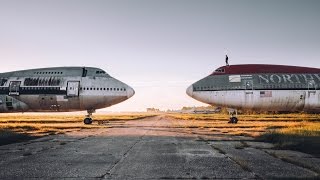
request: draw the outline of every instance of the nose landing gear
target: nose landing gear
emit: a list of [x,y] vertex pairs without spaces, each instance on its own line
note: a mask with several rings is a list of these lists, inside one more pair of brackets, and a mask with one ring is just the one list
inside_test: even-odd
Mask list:
[[236,124],[238,121],[237,117],[230,117],[230,121],[227,123],[231,123]]
[[92,124],[93,120],[92,119],[92,113],[96,112],[94,111],[96,110],[87,110],[87,114],[88,113],[85,117],[84,122],[84,124]]
[[229,111],[230,119],[228,123],[236,124],[238,121],[237,114],[237,110],[235,109],[231,110],[233,111]]

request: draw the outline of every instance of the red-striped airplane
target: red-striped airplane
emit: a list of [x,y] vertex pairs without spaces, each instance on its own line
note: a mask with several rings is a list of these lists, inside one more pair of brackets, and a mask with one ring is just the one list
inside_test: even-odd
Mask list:
[[[243,64],[241,65],[237,65],[223,66],[217,69],[210,75],[192,84],[186,91],[189,96],[199,101],[212,105],[237,109],[249,109],[259,111],[281,111],[294,112],[298,111],[313,112],[320,112],[320,69],[316,68],[292,66],[280,65],[248,64]],[[235,123],[238,121],[237,117],[233,116],[229,119],[231,123]]]

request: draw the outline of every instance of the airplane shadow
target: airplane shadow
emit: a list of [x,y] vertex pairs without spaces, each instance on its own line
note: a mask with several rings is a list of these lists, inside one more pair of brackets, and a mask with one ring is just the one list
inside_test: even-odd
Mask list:
[[34,139],[38,138],[30,135],[18,133],[11,130],[0,130],[0,146],[9,144],[14,143],[26,141]]

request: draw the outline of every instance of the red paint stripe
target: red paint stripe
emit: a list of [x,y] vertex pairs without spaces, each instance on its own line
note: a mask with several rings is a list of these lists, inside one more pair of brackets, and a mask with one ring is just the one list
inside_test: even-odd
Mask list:
[[235,74],[248,74],[267,73],[294,73],[316,73],[320,74],[320,69],[316,68],[304,67],[295,66],[279,65],[275,65],[257,64],[240,64],[242,65],[237,65],[223,66],[217,69],[223,68],[224,69],[224,73],[220,72],[214,72],[210,75],[216,75]]

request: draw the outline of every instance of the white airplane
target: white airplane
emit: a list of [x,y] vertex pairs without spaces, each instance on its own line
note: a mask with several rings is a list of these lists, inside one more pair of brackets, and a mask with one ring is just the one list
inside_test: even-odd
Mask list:
[[[258,111],[266,110],[267,111],[279,111],[294,112],[298,111],[313,112],[320,112],[320,69],[316,68],[303,67],[279,65],[244,64],[242,65],[237,65],[223,66],[217,69],[210,75],[196,82],[187,88],[186,93],[191,97],[199,101],[212,105],[237,109],[250,109]],[[232,114],[230,121],[232,123],[237,123],[238,119]]]
[[107,74],[106,72],[98,68],[90,67],[54,67],[52,68],[45,68],[35,69],[16,71],[4,73],[0,73],[0,113],[21,112],[66,112],[87,110],[88,114],[84,120],[85,124],[92,124],[92,113],[94,113],[96,109],[104,108],[124,101],[133,96],[135,92],[131,87]]

